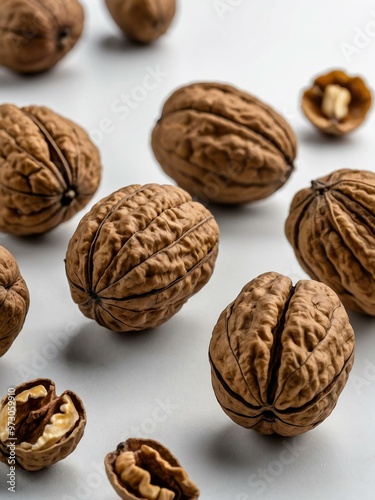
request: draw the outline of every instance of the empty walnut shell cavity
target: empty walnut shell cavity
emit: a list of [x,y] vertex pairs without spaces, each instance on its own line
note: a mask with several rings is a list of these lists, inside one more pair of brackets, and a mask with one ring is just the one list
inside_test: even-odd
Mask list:
[[99,152],[84,130],[76,124],[45,107],[33,106],[19,108],[10,104],[0,105],[0,231],[18,235],[40,234],[50,230],[72,217],[88,203],[98,188],[101,176],[101,168]]
[[12,460],[14,465],[29,471],[35,471],[54,464],[63,459],[73,452],[83,435],[86,422],[86,413],[82,402],[74,392],[67,390],[60,395],[56,395],[54,383],[48,379],[36,379],[8,390],[8,394],[3,399],[0,406],[0,460],[9,465],[8,460]]
[[249,282],[234,301],[222,313],[214,329],[209,350],[213,388],[219,403],[226,414],[235,422],[243,427],[253,429],[263,434],[277,434],[285,436],[297,435],[314,428],[330,415],[347,380],[354,358],[354,333],[345,310],[336,293],[324,284],[311,280],[301,280],[294,286],[288,277],[272,272],[261,275]]
[[84,12],[80,3],[76,0],[66,0],[62,1],[50,0],[0,0],[0,64],[14,71],[22,73],[38,73],[49,69],[56,65],[73,47],[81,36],[84,22]]
[[219,229],[211,213],[201,203],[193,202],[189,194],[179,188],[165,185],[150,184],[145,186],[133,185],[119,190],[98,202],[83,218],[69,243],[66,258],[66,271],[73,300],[77,303],[83,314],[109,329],[122,332],[141,330],[158,326],[174,315],[190,297],[201,289],[211,277],[218,252]]
[[157,159],[164,171],[177,182],[177,184],[199,198],[215,202],[233,204],[250,202],[263,199],[271,195],[287,181],[293,170],[293,163],[296,156],[297,143],[295,135],[288,123],[271,107],[247,93],[227,85],[207,82],[193,84],[180,88],[171,95],[164,105],[161,117],[153,130],[152,139],[152,148]]
[[195,500],[199,498],[200,492],[196,485],[191,481],[179,462],[168,449],[155,440],[132,438],[118,445],[116,451],[109,453],[105,459],[105,466],[108,479],[119,496],[125,500]]

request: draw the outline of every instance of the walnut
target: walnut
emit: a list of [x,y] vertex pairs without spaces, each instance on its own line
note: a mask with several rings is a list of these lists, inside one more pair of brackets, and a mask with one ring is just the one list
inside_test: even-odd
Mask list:
[[165,33],[169,27],[175,15],[176,9],[176,0],[105,0],[110,13],[115,22],[128,38],[136,42],[145,44],[153,42]]
[[375,173],[368,171],[341,169],[314,181],[309,188],[303,189],[296,194],[291,204],[285,227],[286,235],[294,250],[299,263],[311,278],[324,282],[336,292],[345,306],[350,309],[375,316],[375,254],[373,249],[375,244],[374,230],[375,224]]
[[56,65],[74,46],[82,33],[84,20],[83,8],[77,0],[0,0],[0,64],[14,71],[22,73],[35,73],[47,70]]
[[74,392],[68,390],[58,397],[55,392],[55,385],[50,379],[35,379],[8,390],[8,394],[3,399],[0,405],[0,460],[9,465],[14,465],[29,471],[35,471],[54,464],[63,459],[73,452],[83,435],[86,422],[86,414],[82,402]]
[[285,120],[269,106],[250,95],[230,86],[216,83],[195,83],[181,88],[172,94],[164,105],[161,117],[154,129],[152,136],[152,148],[157,159],[165,172],[175,180],[180,186],[199,198],[215,202],[233,204],[249,202],[266,198],[272,194],[285,183],[291,174],[296,153],[296,139],[292,130]]
[[29,307],[29,294],[27,286],[21,275],[16,261],[12,254],[4,247],[0,246],[0,357],[6,353],[22,329]]
[[188,299],[205,285],[211,276],[218,251],[219,229],[211,213],[200,203],[192,202],[190,195],[181,189],[166,185],[149,184],[144,186],[132,185],[119,190],[98,202],[82,219],[69,244],[66,256],[66,271],[73,299],[84,315],[95,320],[104,327],[120,332],[142,330],[160,325],[177,312]]
[[313,86],[304,92],[302,100],[302,109],[307,118],[311,121],[313,125],[325,134],[339,136],[350,132],[357,128],[364,120],[371,106],[372,99],[370,90],[367,87],[362,79],[358,76],[352,77],[339,70],[335,70],[327,74],[317,77],[314,81]]
[[213,332],[209,350],[213,389],[224,412],[236,423],[246,428],[254,429],[263,434],[277,434],[285,436],[297,435],[314,428],[330,415],[347,380],[354,358],[354,333],[345,310],[338,297],[327,285],[311,280],[301,280],[294,286],[289,278],[273,271],[261,275],[246,284],[236,299],[221,314]]
[[196,485],[191,481],[178,461],[167,448],[154,440],[131,438],[117,446],[116,451],[109,453],[105,459],[105,467],[108,478],[118,495],[124,500],[195,500],[199,498],[200,492]]
[[32,106],[20,108],[10,104],[0,105],[0,231],[18,235],[26,235],[43,233],[70,219],[89,202],[96,191],[100,182],[101,168],[98,151],[85,132],[76,124],[45,107]]

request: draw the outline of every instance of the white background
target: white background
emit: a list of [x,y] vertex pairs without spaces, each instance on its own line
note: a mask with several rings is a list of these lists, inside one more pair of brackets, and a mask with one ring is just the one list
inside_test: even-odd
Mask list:
[[[220,252],[213,277],[206,287],[189,301],[178,314],[157,330],[131,334],[114,334],[83,317],[70,297],[63,262],[68,242],[84,212],[43,237],[23,239],[0,234],[0,242],[15,255],[31,293],[31,305],[25,326],[9,352],[0,360],[0,392],[34,377],[52,377],[59,393],[70,388],[84,400],[88,416],[85,434],[75,452],[59,464],[38,473],[16,472],[17,494],[7,494],[6,467],[0,463],[0,497],[42,499],[113,499],[117,496],[104,475],[103,458],[120,442],[131,436],[156,438],[171,449],[201,489],[202,500],[297,499],[374,499],[375,483],[375,319],[350,314],[357,338],[356,360],[350,379],[333,413],[320,427],[295,439],[265,437],[237,426],[222,412],[212,392],[207,352],[212,329],[222,309],[235,298],[244,284],[262,272],[273,270],[289,275],[295,280],[305,278],[285,237],[283,228],[292,196],[313,179],[342,167],[374,170],[375,157],[375,118],[373,113],[359,130],[343,140],[329,140],[319,135],[303,117],[300,110],[301,92],[315,75],[336,67],[361,75],[375,88],[375,6],[371,0],[244,1],[224,0],[220,3],[233,6],[221,15],[218,0],[183,0],[169,34],[151,47],[133,47],[123,40],[101,0],[85,0],[86,24],[84,35],[72,53],[54,70],[41,76],[24,78],[0,69],[0,101],[22,105],[33,104],[46,105],[77,122],[91,132],[110,119],[111,125],[99,145],[103,164],[103,180],[93,202],[130,183],[170,182],[155,160],[149,145],[151,131],[166,97],[177,87],[192,81],[207,80],[229,82],[254,94],[275,107],[289,119],[299,139],[299,151],[294,174],[287,184],[272,197],[256,204],[229,209],[210,206],[221,228]],[[127,114],[113,111],[122,94],[132,94],[151,68],[165,72],[161,82]],[[365,29],[372,35],[365,38],[358,36]],[[294,455],[284,451],[293,446]]]

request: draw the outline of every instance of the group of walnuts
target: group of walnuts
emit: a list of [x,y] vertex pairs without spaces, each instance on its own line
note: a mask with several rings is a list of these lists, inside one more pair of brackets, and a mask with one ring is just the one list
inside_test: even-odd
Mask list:
[[[205,203],[236,204],[254,202],[268,197],[285,184],[292,173],[298,143],[292,128],[273,108],[249,94],[226,84],[205,82],[182,86],[168,98],[152,134],[152,147],[157,161],[178,186],[152,184],[124,186],[96,203],[81,220],[68,245],[65,263],[72,298],[85,316],[116,332],[138,331],[158,326],[180,310],[184,303],[207,283],[213,272],[219,245],[219,227]],[[312,429],[330,415],[346,382],[353,363],[354,335],[345,308],[375,316],[375,253],[373,246],[375,223],[375,173],[345,169],[329,173],[295,195],[284,229],[298,260],[311,279],[293,284],[289,278],[274,272],[264,273],[246,284],[236,299],[223,311],[213,331],[209,352],[214,392],[224,411],[237,423],[265,434],[296,435]],[[99,186],[102,171],[99,152],[82,127],[44,107],[4,104],[0,106],[0,230],[19,236],[43,233],[66,221],[87,205]],[[83,9],[76,0],[0,0],[0,64],[18,72],[39,72],[51,68],[73,47],[83,30]],[[371,93],[361,79],[336,70],[317,78],[303,96],[302,108],[307,118],[323,133],[336,136],[350,132],[361,124],[371,106]],[[175,477],[182,477],[179,464],[158,443],[150,445],[135,440],[120,448],[105,465],[112,483],[122,498],[155,498],[135,495],[139,484],[132,475],[143,477],[137,469],[171,470],[178,498],[197,498],[198,489],[183,490]],[[129,38],[141,43],[150,43],[166,31],[175,13],[175,0],[106,0],[110,13]],[[29,293],[13,256],[0,246],[0,356],[7,351],[22,328],[29,306]],[[27,405],[34,390],[41,402],[43,422],[70,404],[66,398],[60,408],[51,380],[32,387],[32,383],[18,390],[18,400]],[[34,470],[38,443],[43,433],[34,431],[26,436],[20,466]],[[51,444],[49,452],[75,432],[83,433],[84,409],[79,418],[71,407],[66,432]],[[6,404],[5,398],[0,407],[0,458],[5,461],[9,456],[1,416]],[[17,421],[17,428],[27,435],[29,412],[25,410]],[[27,457],[31,455],[33,466],[28,468]]]

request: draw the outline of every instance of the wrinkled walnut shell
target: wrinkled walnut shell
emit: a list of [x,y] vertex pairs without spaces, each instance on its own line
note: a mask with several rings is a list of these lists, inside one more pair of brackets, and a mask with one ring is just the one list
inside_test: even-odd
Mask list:
[[375,316],[375,208],[374,204],[375,194],[375,173],[368,171],[341,169],[314,181],[309,188],[303,189],[296,194],[291,204],[285,227],[286,235],[294,250],[301,267],[314,279],[324,282],[336,292],[345,306],[350,309]]
[[[186,473],[182,468],[179,462],[168,449],[158,442],[150,439],[131,438],[118,445],[116,451],[107,454],[105,458],[105,468],[109,480],[118,495],[125,500],[157,500],[160,498],[175,498],[175,500],[198,500],[200,492],[196,485],[190,481]],[[125,453],[134,456],[134,464],[138,477],[137,482],[141,476],[143,489],[154,489],[153,496],[142,495],[139,490],[139,486],[131,486],[127,480],[124,481],[118,471],[116,463],[119,457]],[[156,452],[154,456],[146,458],[142,452],[144,446],[150,448]],[[168,497],[164,496],[166,490],[168,493]],[[157,492],[158,488],[165,491]],[[151,477],[146,474],[151,472]]]
[[43,233],[70,219],[89,202],[96,191],[100,182],[101,166],[98,151],[84,130],[76,124],[45,107],[32,106],[20,108],[10,104],[0,105],[0,231],[18,235],[26,235]]
[[252,96],[231,86],[217,83],[196,83],[181,88],[173,93],[165,103],[161,116],[152,133],[152,147],[155,155],[163,170],[183,188],[198,198],[215,202],[232,204],[245,203],[263,199],[271,195],[287,181],[293,169],[293,164],[296,154],[296,137],[287,122],[269,106]]
[[170,25],[175,15],[176,9],[176,0],[105,0],[109,11],[115,22],[128,38],[139,43],[150,43],[156,40],[166,32]]
[[218,251],[219,229],[211,213],[200,203],[192,202],[190,195],[181,189],[165,185],[149,184],[144,186],[132,185],[119,190],[98,202],[83,218],[70,241],[66,256],[66,271],[73,300],[77,303],[83,314],[109,329],[122,332],[141,330],[158,326],[175,314],[189,298],[203,287],[211,276]]
[[[322,132],[329,135],[340,136],[348,133],[354,130],[364,121],[371,106],[372,100],[371,93],[362,79],[358,76],[352,77],[339,70],[335,70],[327,74],[318,77],[313,81],[313,86],[305,91],[302,98],[302,109],[305,115],[314,126]],[[338,85],[350,91],[351,99],[347,115],[340,121],[334,118],[328,118],[322,111],[322,102],[324,91],[328,85]]]
[[[29,471],[36,471],[54,464],[70,455],[75,449],[83,435],[86,422],[86,413],[82,401],[74,392],[68,390],[57,396],[55,390],[55,384],[51,380],[39,378],[22,384],[16,387],[13,393],[8,393],[2,400],[0,406],[0,412],[8,405],[10,394],[16,397],[25,391],[34,390],[39,386],[45,387],[46,395],[42,397],[31,397],[23,403],[17,402],[16,406],[14,426],[14,434],[10,431],[8,439],[4,441],[0,438],[0,460],[8,465],[13,465]],[[52,445],[39,450],[25,449],[24,443],[35,444],[42,435],[53,416],[62,411],[63,399],[65,395],[69,397],[78,415],[78,419],[64,436]],[[7,413],[10,417],[13,407],[8,407]],[[13,453],[9,445],[15,445]],[[4,429],[0,427],[0,436]]]
[[311,280],[301,280],[294,286],[288,277],[272,272],[261,275],[249,282],[234,301],[222,313],[214,329],[209,350],[213,388],[219,403],[226,414],[239,425],[256,430],[263,434],[276,434],[290,436],[303,433],[317,426],[331,413],[346,382],[354,360],[354,333],[345,310],[337,295],[327,285]]
[[26,284],[20,273],[20,271],[16,261],[12,254],[0,245],[0,357],[6,353],[22,329],[29,307],[29,292]]
[[14,71],[22,73],[35,73],[47,70],[56,65],[74,46],[82,33],[84,21],[84,11],[78,0],[0,0],[0,64]]

